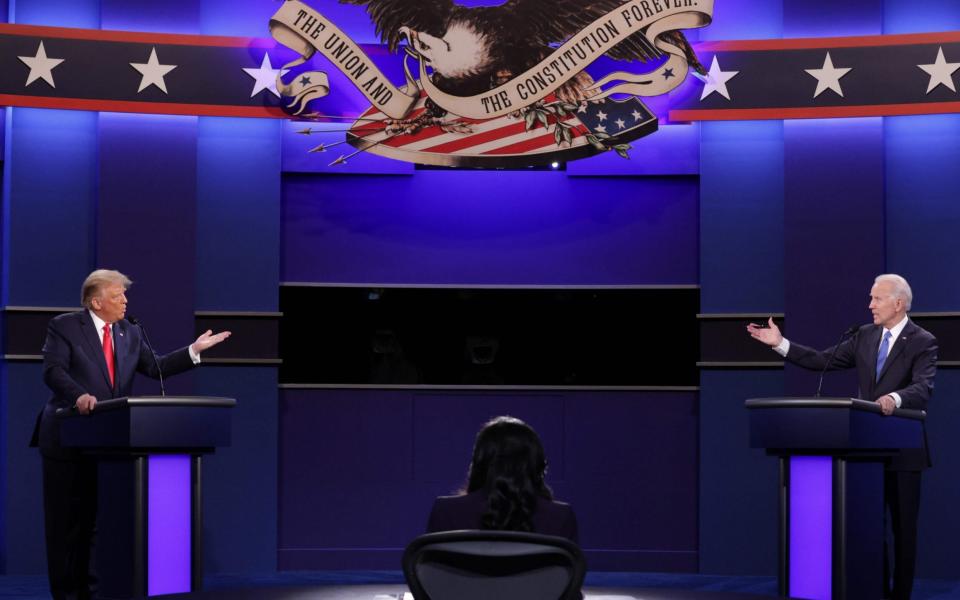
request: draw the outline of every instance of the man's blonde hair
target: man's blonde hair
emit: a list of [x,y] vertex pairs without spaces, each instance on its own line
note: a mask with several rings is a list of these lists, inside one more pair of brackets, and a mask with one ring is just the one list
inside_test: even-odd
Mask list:
[[120,283],[126,291],[132,284],[132,281],[124,274],[116,270],[98,269],[89,274],[84,281],[81,290],[81,303],[85,308],[92,309],[91,300],[98,295],[105,286]]

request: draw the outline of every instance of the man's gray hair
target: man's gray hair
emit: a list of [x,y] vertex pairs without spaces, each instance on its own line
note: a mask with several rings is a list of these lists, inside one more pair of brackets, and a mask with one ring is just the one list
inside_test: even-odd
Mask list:
[[903,300],[907,311],[911,310],[913,297],[911,288],[906,279],[899,275],[895,274],[883,274],[875,277],[875,283],[878,284],[882,282],[889,283],[892,288],[892,296],[899,298]]
[[116,270],[98,269],[89,274],[83,283],[81,291],[81,303],[85,308],[92,309],[91,302],[101,291],[106,286],[119,283],[123,286],[126,291],[132,284],[132,281],[124,274]]

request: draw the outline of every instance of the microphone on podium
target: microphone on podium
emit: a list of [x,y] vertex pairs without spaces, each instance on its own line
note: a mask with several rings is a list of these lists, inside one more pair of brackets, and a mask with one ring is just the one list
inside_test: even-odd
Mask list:
[[146,343],[157,368],[161,390],[161,396],[165,398],[165,391],[162,370],[155,351],[150,342],[147,334],[139,319],[132,316],[128,316],[127,319],[130,323],[138,327]]
[[820,397],[824,376],[835,356],[839,347],[848,337],[853,336],[858,332],[859,328],[858,326],[851,326],[842,334],[825,364],[820,374],[817,390],[814,397]]

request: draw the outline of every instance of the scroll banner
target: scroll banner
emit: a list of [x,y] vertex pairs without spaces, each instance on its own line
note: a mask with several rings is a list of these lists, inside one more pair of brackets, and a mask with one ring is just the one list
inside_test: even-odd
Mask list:
[[[304,63],[318,51],[346,75],[367,98],[385,114],[394,119],[401,119],[408,113],[416,101],[418,93],[410,95],[394,86],[360,47],[335,25],[316,11],[298,0],[289,0],[284,3],[271,19],[269,28],[272,36],[281,44],[300,54],[301,58],[285,65],[284,69]],[[326,75],[320,72],[310,72],[297,75],[311,80],[316,76],[317,86],[306,89],[301,85],[290,84],[297,87],[295,91],[278,77],[278,90],[295,97],[294,104],[300,103],[298,113],[302,111],[308,101],[305,96],[322,97],[330,90],[326,85]]]
[[[420,83],[431,100],[449,112],[462,117],[477,119],[490,119],[505,115],[543,99],[611,49],[631,36],[640,33],[669,56],[667,65],[658,65],[657,73],[663,66],[674,69],[675,78],[662,79],[653,72],[641,74],[618,72],[604,77],[591,88],[599,99],[614,94],[649,96],[665,94],[682,83],[687,73],[687,62],[680,48],[656,38],[666,31],[704,27],[712,21],[713,0],[633,0],[602,16],[573,36],[538,64],[496,88],[474,96],[464,97],[447,94],[434,86],[424,63],[420,62]],[[318,51],[349,77],[373,105],[391,118],[401,119],[409,112],[415,98],[390,83],[356,44],[321,14],[298,0],[287,0],[272,18],[270,26],[273,38],[302,55],[301,64]]]

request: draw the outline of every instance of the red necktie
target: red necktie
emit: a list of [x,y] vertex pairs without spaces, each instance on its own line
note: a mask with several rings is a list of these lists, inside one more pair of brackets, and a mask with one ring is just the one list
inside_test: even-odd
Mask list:
[[104,335],[103,338],[103,348],[104,356],[108,370],[111,387],[114,387],[115,369],[115,361],[109,323],[105,324],[103,328]]

